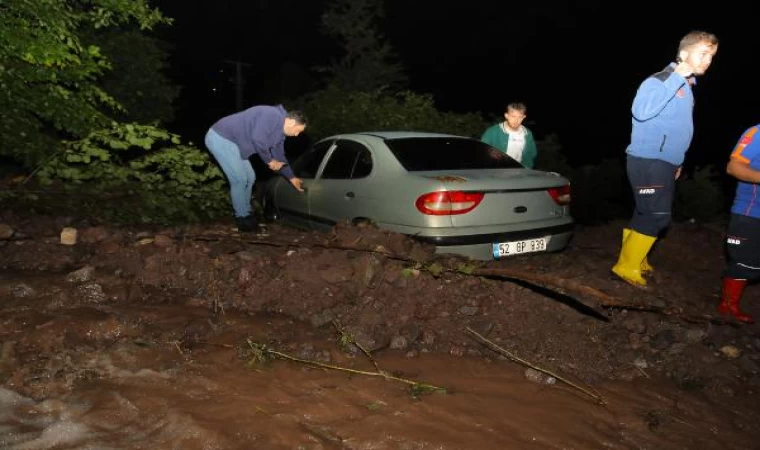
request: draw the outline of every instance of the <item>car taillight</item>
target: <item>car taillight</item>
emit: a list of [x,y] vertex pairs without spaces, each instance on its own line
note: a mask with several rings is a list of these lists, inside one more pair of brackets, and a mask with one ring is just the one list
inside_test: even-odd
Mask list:
[[547,189],[549,194],[556,204],[561,205],[566,205],[570,204],[571,200],[570,185],[565,185],[565,186]]
[[482,200],[485,194],[478,192],[448,191],[441,191],[424,194],[417,199],[415,203],[418,210],[424,214],[431,215],[458,215],[467,213],[473,210]]

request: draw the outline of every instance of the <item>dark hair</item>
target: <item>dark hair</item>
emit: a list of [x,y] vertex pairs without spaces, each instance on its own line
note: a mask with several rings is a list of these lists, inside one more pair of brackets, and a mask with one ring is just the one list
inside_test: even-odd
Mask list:
[[513,102],[508,104],[504,112],[508,112],[511,108],[513,110],[522,112],[524,115],[527,111],[527,108],[525,104],[521,102]]
[[292,119],[299,125],[307,125],[308,120],[305,114],[300,110],[291,110],[293,111],[288,111],[286,118],[288,118]]

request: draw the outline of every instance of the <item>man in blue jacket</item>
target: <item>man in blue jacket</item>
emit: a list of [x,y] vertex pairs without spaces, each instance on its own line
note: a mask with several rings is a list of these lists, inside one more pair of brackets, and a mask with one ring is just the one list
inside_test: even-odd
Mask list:
[[727,256],[722,278],[721,301],[717,309],[720,314],[748,324],[754,323],[754,318],[740,309],[740,304],[745,287],[750,283],[760,279],[760,123],[746,130],[742,135],[730,156],[730,160],[726,169],[727,173],[737,179],[737,184],[726,235],[726,252]]
[[303,191],[300,179],[295,176],[285,156],[284,143],[286,137],[296,137],[305,130],[307,123],[305,116],[299,111],[286,111],[282,105],[271,106],[262,104],[222,118],[208,130],[204,142],[219,164],[229,181],[231,198],[236,221],[239,231],[244,232],[256,231],[257,223],[252,213],[251,198],[256,175],[248,158],[255,154],[272,170],[285,176],[298,191]]
[[627,150],[627,174],[635,198],[635,210],[628,227],[623,230],[623,244],[617,264],[611,269],[617,276],[630,284],[643,287],[647,284],[641,274],[653,271],[647,260],[647,256],[658,236],[670,223],[672,206],[675,190],[675,180],[680,176],[681,166],[692,139],[694,99],[692,89],[697,77],[705,73],[718,49],[718,40],[715,35],[701,31],[692,31],[680,40],[676,61],[663,70],[651,76],[641,83],[632,105],[632,127],[631,140]]

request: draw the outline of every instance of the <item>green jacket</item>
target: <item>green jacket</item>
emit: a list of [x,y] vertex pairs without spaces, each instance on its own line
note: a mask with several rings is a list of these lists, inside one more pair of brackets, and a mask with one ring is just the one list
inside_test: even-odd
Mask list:
[[[503,130],[500,122],[486,129],[481,138],[482,141],[503,152],[506,153],[509,136]],[[527,127],[523,126],[526,132],[525,139],[525,146],[523,150],[521,164],[526,167],[532,169],[534,166],[536,157],[538,152],[534,137],[531,131]]]

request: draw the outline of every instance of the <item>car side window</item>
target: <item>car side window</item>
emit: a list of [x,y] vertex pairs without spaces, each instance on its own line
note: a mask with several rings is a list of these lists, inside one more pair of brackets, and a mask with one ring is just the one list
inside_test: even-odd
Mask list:
[[354,141],[342,140],[336,141],[336,147],[331,154],[326,164],[322,174],[322,179],[353,179],[366,177],[370,174],[372,167],[372,160],[370,151],[363,145]]
[[355,179],[362,178],[369,176],[372,170],[373,166],[372,153],[367,149],[363,147],[357,158],[352,174],[351,178]]
[[324,141],[316,144],[308,150],[293,163],[293,172],[300,178],[314,179],[322,161],[333,143],[333,141]]

